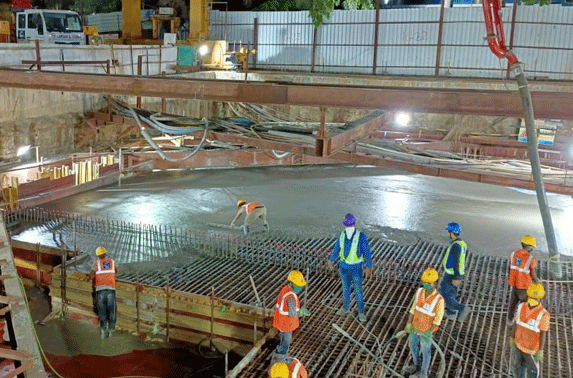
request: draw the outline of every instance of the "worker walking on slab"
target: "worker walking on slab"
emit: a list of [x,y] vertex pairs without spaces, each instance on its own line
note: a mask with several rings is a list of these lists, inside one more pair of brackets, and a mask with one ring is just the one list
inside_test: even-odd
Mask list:
[[246,215],[243,227],[244,234],[248,235],[250,231],[250,227],[257,219],[261,219],[261,220],[266,231],[270,230],[266,218],[267,216],[267,210],[264,204],[257,202],[253,202],[247,203],[244,199],[238,200],[237,207],[238,211],[235,217],[231,223],[231,226],[235,226],[236,221],[244,214]]
[[436,283],[438,280],[438,272],[432,268],[428,268],[423,273],[421,277],[423,288],[419,288],[415,295],[405,330],[409,335],[409,345],[412,356],[413,363],[403,369],[403,373],[410,374],[410,378],[427,378],[432,357],[432,336],[439,328],[444,314],[445,300],[441,294],[436,289]]
[[91,281],[95,278],[95,284],[97,309],[100,323],[100,330],[102,339],[110,336],[115,329],[116,319],[116,303],[115,282],[117,271],[117,267],[114,260],[107,257],[107,249],[101,246],[96,248],[96,255],[98,259],[94,262],[94,267],[88,276]]
[[532,283],[526,291],[528,299],[526,303],[520,303],[517,308],[515,315],[515,320],[510,333],[510,344],[512,353],[512,372],[514,378],[536,378],[540,377],[540,368],[539,363],[543,360],[544,354],[543,350],[547,332],[549,328],[551,316],[549,312],[540,304],[540,300],[545,297],[545,291],[543,286],[539,283]]
[[[372,261],[370,248],[368,240],[365,234],[355,229],[355,218],[352,214],[347,213],[343,221],[345,228],[340,234],[331,253],[328,265],[332,269],[337,258],[340,258],[340,273],[343,289],[343,306],[338,310],[337,315],[342,316],[350,314],[350,297],[351,287],[353,286],[357,305],[358,315],[358,320],[365,323],[366,319],[364,304],[362,280],[363,280],[363,269],[366,276],[370,278],[372,274]],[[365,262],[366,268],[362,269]]]
[[304,366],[298,359],[294,358],[287,358],[282,362],[278,362],[273,364],[270,369],[269,374],[270,378],[308,378],[308,373]]
[[508,282],[512,290],[510,296],[507,318],[507,324],[511,327],[517,304],[527,302],[527,290],[532,282],[539,283],[539,280],[536,274],[535,268],[536,264],[536,260],[531,254],[532,250],[536,247],[536,239],[530,235],[525,235],[521,240],[522,249],[513,252],[510,257],[510,269]]
[[276,302],[273,320],[273,327],[277,328],[280,332],[280,342],[276,349],[273,357],[273,361],[284,362],[288,356],[288,352],[292,339],[292,333],[300,326],[299,316],[309,316],[312,314],[307,309],[301,307],[298,295],[306,285],[306,281],[303,275],[300,271],[293,270],[289,274],[287,280],[287,284],[281,289]]
[[445,316],[450,319],[454,319],[458,314],[458,321],[463,322],[469,314],[470,310],[468,306],[462,303],[457,300],[458,289],[461,285],[462,280],[465,273],[465,261],[467,249],[467,243],[460,238],[461,228],[458,223],[452,222],[445,227],[451,241],[447,250],[442,263],[445,274],[442,279],[439,291],[445,300]]

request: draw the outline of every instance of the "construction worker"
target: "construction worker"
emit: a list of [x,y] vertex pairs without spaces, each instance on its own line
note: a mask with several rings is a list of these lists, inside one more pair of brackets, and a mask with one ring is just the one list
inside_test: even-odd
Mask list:
[[469,316],[470,308],[457,300],[457,293],[465,273],[465,260],[467,249],[467,243],[460,238],[461,228],[458,223],[452,222],[445,227],[450,239],[450,244],[447,250],[442,263],[444,271],[439,291],[445,300],[445,316],[449,319],[455,319],[458,314],[458,321],[462,322]]
[[532,282],[539,282],[535,269],[536,259],[531,255],[531,251],[536,247],[536,239],[530,235],[525,235],[521,240],[522,249],[512,253],[510,259],[510,270],[508,283],[512,289],[510,296],[507,318],[507,325],[511,326],[517,304],[527,302],[527,290]]
[[281,289],[276,302],[273,320],[273,327],[277,328],[280,332],[280,342],[276,349],[275,353],[273,357],[273,361],[284,362],[288,356],[288,350],[292,341],[292,332],[299,327],[299,316],[309,316],[312,314],[307,309],[301,307],[298,295],[306,285],[306,281],[303,275],[300,271],[293,270],[289,274],[287,280],[287,284]]
[[543,350],[546,336],[550,323],[550,313],[540,304],[540,300],[545,297],[545,291],[543,286],[539,283],[532,283],[526,291],[528,299],[526,303],[520,303],[517,308],[515,315],[515,320],[510,333],[510,344],[512,352],[512,372],[514,378],[525,378],[526,374],[531,378],[538,378],[540,374],[539,362],[543,361]]
[[100,325],[101,338],[110,337],[115,328],[116,318],[116,305],[115,278],[118,270],[114,260],[107,257],[107,251],[105,247],[99,246],[96,250],[97,259],[92,270],[89,275],[89,279],[92,280],[95,278],[96,302]]
[[298,359],[294,358],[286,358],[284,362],[277,362],[272,365],[270,369],[269,374],[270,378],[308,378],[308,373],[304,366]]
[[428,268],[423,273],[421,277],[423,288],[419,288],[415,295],[405,330],[409,335],[409,345],[414,363],[402,369],[405,374],[411,374],[409,378],[427,378],[432,356],[432,335],[438,330],[444,314],[445,300],[441,294],[436,289],[436,285],[438,278],[438,272],[432,268]]
[[361,322],[365,322],[366,318],[364,306],[362,281],[363,279],[363,265],[366,264],[364,271],[365,275],[370,278],[372,274],[372,261],[370,248],[368,240],[365,234],[355,229],[355,225],[356,219],[350,212],[344,216],[343,224],[345,228],[340,234],[337,240],[330,256],[328,266],[332,269],[337,258],[340,258],[340,273],[343,289],[343,306],[338,310],[337,315],[344,316],[350,314],[350,297],[351,287],[354,286],[355,298],[357,303],[358,319]]
[[237,207],[238,211],[235,217],[231,223],[231,226],[235,226],[235,222],[244,214],[246,215],[243,227],[244,234],[248,235],[250,231],[250,227],[254,222],[256,220],[260,218],[266,231],[270,230],[266,218],[267,214],[267,210],[264,204],[257,202],[253,202],[247,203],[244,199],[238,200]]

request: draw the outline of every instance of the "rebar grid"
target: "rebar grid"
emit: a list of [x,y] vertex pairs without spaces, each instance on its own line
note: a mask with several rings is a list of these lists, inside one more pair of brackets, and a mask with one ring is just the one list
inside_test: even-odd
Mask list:
[[[173,289],[209,296],[213,286],[219,298],[256,306],[257,300],[248,276],[253,277],[261,301],[266,309],[272,307],[290,269],[299,269],[308,277],[307,293],[302,295],[303,306],[309,308],[314,315],[301,321],[301,326],[295,333],[290,353],[303,361],[311,377],[391,377],[390,373],[379,363],[331,326],[334,322],[352,337],[376,354],[382,344],[405,326],[410,306],[422,272],[428,266],[439,267],[446,246],[419,240],[409,245],[400,245],[377,238],[370,239],[374,265],[373,279],[365,280],[364,293],[368,320],[363,327],[354,316],[340,317],[335,314],[342,302],[342,290],[338,274],[326,267],[327,256],[336,240],[336,236],[308,238],[296,237],[276,232],[249,237],[223,232],[203,232],[170,227],[135,224],[46,211],[39,209],[27,209],[11,214],[12,219],[40,224],[32,228],[34,235],[48,233],[59,247],[67,246],[91,254],[97,245],[105,245],[119,264],[140,263],[144,265],[140,270],[124,271],[120,269],[119,279],[160,287],[168,285]],[[461,300],[474,308],[464,324],[446,318],[434,338],[445,354],[445,377],[510,377],[509,362],[508,328],[505,321],[509,295],[508,277],[509,263],[507,258],[470,254],[466,259],[467,273],[460,291]],[[538,261],[538,274],[546,286],[547,296],[543,303],[552,315],[552,323],[548,335],[542,371],[544,378],[573,377],[573,315],[572,284],[548,280],[548,261]],[[399,372],[410,359],[407,342],[401,341],[380,351],[381,361]],[[242,373],[241,377],[265,377],[268,371],[272,346],[267,346]],[[573,276],[573,264],[566,261],[563,265],[564,276],[570,281]],[[440,360],[435,356],[430,376],[436,375]],[[82,272],[92,267],[91,263],[74,267]],[[178,265],[161,265],[164,260],[178,260]]]

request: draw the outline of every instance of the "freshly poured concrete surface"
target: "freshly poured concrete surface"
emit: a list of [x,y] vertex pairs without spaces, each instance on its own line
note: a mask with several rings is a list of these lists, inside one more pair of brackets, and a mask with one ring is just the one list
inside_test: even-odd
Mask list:
[[[460,223],[463,230],[462,235],[474,252],[505,256],[519,247],[520,238],[527,233],[537,237],[539,251],[547,251],[543,227],[535,193],[511,188],[406,173],[368,166],[335,165],[327,166],[276,167],[158,172],[123,181],[120,188],[115,185],[49,203],[43,207],[105,218],[145,224],[159,224],[194,229],[208,229],[206,222],[229,224],[236,213],[236,203],[238,199],[264,202],[268,209],[268,220],[271,228],[299,234],[335,235],[341,229],[344,214],[351,211],[357,218],[357,227],[372,235],[384,236],[401,243],[419,237],[446,242],[445,224],[452,221]],[[547,193],[560,253],[573,256],[573,234],[570,229],[573,218],[573,198],[566,196]]]

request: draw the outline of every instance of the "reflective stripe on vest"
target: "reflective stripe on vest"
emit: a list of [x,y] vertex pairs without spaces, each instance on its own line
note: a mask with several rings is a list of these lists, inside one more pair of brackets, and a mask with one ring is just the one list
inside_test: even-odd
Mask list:
[[[431,303],[430,305],[425,304],[424,307],[419,307],[418,304],[420,300],[421,291],[425,289],[420,288],[419,290],[418,288],[417,298],[416,311],[418,311],[429,316],[434,317],[436,316],[435,308],[440,298],[440,296],[439,295],[435,295],[435,297]],[[426,302],[425,299],[424,302]]]
[[300,305],[298,299],[298,298],[294,292],[295,291],[288,291],[281,299],[280,306],[278,302],[275,306],[277,308],[279,313],[283,315],[289,316],[289,311],[284,311],[284,307],[287,302],[287,297],[292,296],[294,297],[295,301],[295,311],[299,311],[300,309]]
[[102,268],[100,264],[101,262],[101,260],[97,260],[96,263],[97,268],[95,273],[96,275],[113,273],[114,275],[115,273],[115,264],[114,260],[111,260],[111,269],[102,270]]
[[298,376],[299,371],[301,367],[301,362],[295,359],[294,360],[296,361],[296,365],[295,365],[293,370],[292,371],[291,378],[297,378]]
[[424,332],[431,331],[436,313],[436,307],[439,301],[443,299],[437,290],[433,291],[431,295],[424,299],[424,289],[420,288],[416,293],[415,300],[415,310],[412,322],[412,324],[417,331]]
[[540,323],[543,316],[543,315],[548,311],[543,308],[535,319],[530,319],[526,322],[528,323],[522,321],[521,318],[521,314],[522,308],[525,304],[526,303],[522,303],[518,306],[517,313],[518,315],[516,320],[516,324],[539,334],[541,331],[539,328]]
[[461,276],[465,274],[465,258],[467,247],[467,243],[462,240],[454,240],[450,245],[447,250],[443,260],[443,267],[445,272],[450,275],[454,275],[455,273],[453,266],[450,268],[447,267],[447,263],[449,258],[451,248],[452,248],[453,244],[459,244],[461,248],[459,259],[458,269]]
[[363,256],[359,257],[357,256],[357,252],[360,234],[360,231],[356,230],[352,240],[349,253],[347,258],[344,257],[345,242],[346,238],[346,233],[344,229],[339,236],[339,244],[340,250],[339,254],[340,260],[347,264],[352,265],[360,263],[364,260]]
[[534,256],[530,255],[529,256],[524,267],[522,269],[520,266],[514,265],[514,256],[515,252],[514,251],[511,255],[511,265],[510,269],[516,270],[523,273],[528,274],[530,273],[530,265],[533,259],[533,257]]

